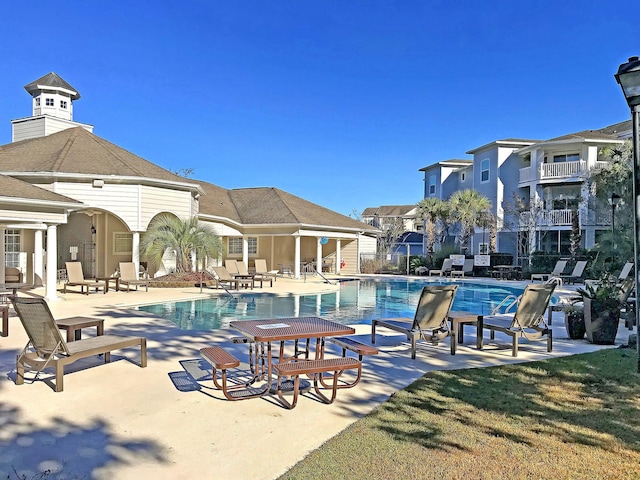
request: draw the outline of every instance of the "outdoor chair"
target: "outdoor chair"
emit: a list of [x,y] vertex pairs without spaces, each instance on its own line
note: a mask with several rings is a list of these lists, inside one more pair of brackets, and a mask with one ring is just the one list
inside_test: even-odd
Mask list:
[[453,259],[449,258],[445,258],[443,261],[441,268],[438,270],[429,270],[429,276],[433,275],[446,276],[452,271],[453,263]]
[[[458,285],[448,285],[446,286],[428,286],[423,288],[419,300],[415,315],[413,320],[406,318],[374,319],[372,323],[371,341],[375,344],[376,327],[381,326],[405,334],[411,342],[411,358],[416,359],[416,342],[418,338],[436,344],[447,337],[451,337],[452,333],[448,320],[448,318]],[[452,341],[451,350],[453,355],[455,346]]]
[[464,277],[468,274],[472,276],[474,275],[473,273],[474,263],[474,259],[465,259],[461,270],[450,270],[450,277]]
[[239,289],[239,286],[242,285],[246,287],[253,287],[253,279],[249,278],[243,279],[233,277],[226,268],[227,267],[219,266],[217,267],[213,267],[214,272],[216,281],[219,286],[225,289],[228,288],[232,288]]
[[5,283],[23,283],[23,275],[20,269],[16,267],[5,267]]
[[626,262],[617,278],[618,283],[622,283],[625,279],[626,280],[634,266],[634,262]]
[[67,281],[63,286],[63,293],[67,293],[67,286],[80,286],[81,290],[80,293],[88,295],[91,288],[97,290],[102,289],[103,293],[106,293],[106,282],[99,282],[94,279],[85,279],[83,272],[82,265],[80,262],[66,262],[67,277]]
[[[43,298],[35,298],[17,297],[12,300],[14,308],[20,319],[29,339],[25,347],[17,356],[16,369],[16,385],[24,384],[25,368],[37,372],[35,380],[46,367],[53,367],[55,371],[55,381],[54,390],[58,392],[63,391],[63,385],[64,367],[80,359],[96,355],[104,355],[104,362],[108,363],[110,359],[110,352],[133,346],[140,346],[140,367],[147,367],[146,341],[145,337],[131,337],[115,335],[101,335],[66,343],[48,306]],[[98,389],[103,385],[96,385]]]
[[[512,340],[512,356],[517,357],[518,351],[518,342],[521,337],[531,341],[540,340],[546,335],[548,353],[552,351],[552,329],[548,327],[544,319],[544,314],[548,306],[555,287],[555,283],[545,283],[547,284],[528,285],[521,296],[514,314],[503,314],[484,316],[483,321],[483,329],[490,330],[491,339],[495,339],[495,332],[499,332],[510,336]],[[482,340],[479,347],[482,348]]]
[[145,286],[145,291],[149,292],[148,291],[149,284],[149,280],[145,278],[139,279],[138,275],[136,271],[135,263],[131,262],[119,262],[119,269],[120,273],[119,284],[121,286],[126,285],[127,289],[127,292],[129,292],[131,286],[135,286],[135,289],[138,290],[138,286]]
[[560,275],[559,278],[566,283],[572,284],[570,283],[582,282],[582,278],[584,274],[584,271],[588,262],[586,261],[577,261],[574,267],[572,272],[568,275]]
[[551,277],[561,277],[562,274],[567,264],[567,260],[558,260],[552,272],[550,273],[537,273],[531,274],[531,281],[537,280],[544,281],[548,280]]
[[240,273],[238,269],[237,260],[228,259],[226,260],[225,261],[225,267],[229,274],[233,276],[238,274]]
[[278,270],[267,270],[267,264],[265,259],[254,259],[255,271],[256,274],[262,276],[263,279],[271,279],[275,282],[277,278]]

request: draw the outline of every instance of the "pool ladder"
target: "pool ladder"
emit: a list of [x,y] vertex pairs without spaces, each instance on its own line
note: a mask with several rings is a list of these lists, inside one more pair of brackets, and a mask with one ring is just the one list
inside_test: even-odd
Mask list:
[[504,313],[509,313],[512,309],[516,308],[522,296],[508,295],[491,311],[491,315],[496,315],[500,314],[500,309],[504,307]]

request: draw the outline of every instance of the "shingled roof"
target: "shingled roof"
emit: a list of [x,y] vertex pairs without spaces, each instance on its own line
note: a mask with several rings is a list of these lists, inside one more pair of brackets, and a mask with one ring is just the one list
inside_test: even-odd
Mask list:
[[26,182],[4,175],[0,175],[0,201],[7,198],[16,199],[21,199],[27,201],[35,201],[62,203],[68,203],[69,207],[82,206],[81,202],[62,195],[57,194],[36,186],[30,184]]
[[71,97],[72,100],[78,100],[80,96],[76,89],[54,72],[52,72],[28,84],[24,87],[27,92],[32,95],[41,90],[40,86],[44,86],[56,88],[61,88],[70,91],[74,93]]
[[205,194],[200,200],[200,214],[227,218],[237,221],[246,226],[287,224],[317,226],[328,228],[334,227],[338,228],[365,231],[372,231],[372,227],[356,220],[276,188],[272,187],[262,187],[227,190],[211,184],[199,182]]
[[44,172],[97,175],[104,176],[139,177],[182,183],[191,183],[184,178],[172,173],[97,136],[80,127],[74,127],[43,137],[25,140],[0,146],[0,172]]

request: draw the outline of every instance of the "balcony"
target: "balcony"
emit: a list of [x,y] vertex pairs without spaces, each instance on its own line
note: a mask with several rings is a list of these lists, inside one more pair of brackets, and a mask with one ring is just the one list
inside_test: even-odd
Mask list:
[[[537,214],[534,222],[536,226],[547,227],[572,226],[572,209],[561,209],[559,210],[554,210],[542,211]],[[520,214],[520,228],[528,228],[532,219],[531,216],[531,212],[525,211]]]
[[[586,162],[582,160],[581,161],[550,163],[542,163],[538,179],[538,173],[532,166],[519,169],[519,182],[524,183],[537,180],[541,181],[577,179],[587,172]],[[596,168],[600,167],[607,162],[596,162]]]

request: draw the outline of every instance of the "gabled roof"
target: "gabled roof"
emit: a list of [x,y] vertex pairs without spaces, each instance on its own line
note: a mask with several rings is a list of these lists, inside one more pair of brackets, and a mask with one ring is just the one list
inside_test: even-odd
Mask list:
[[433,169],[435,167],[463,168],[469,167],[469,166],[473,165],[473,160],[469,159],[449,159],[447,160],[439,161],[425,167],[419,169],[419,171],[425,171]]
[[624,142],[615,136],[604,133],[600,130],[585,130],[580,132],[572,133],[557,137],[521,148],[516,152],[520,155],[526,154],[542,147],[564,145],[575,143],[584,143],[601,144],[605,145],[610,144],[618,144]]
[[605,134],[612,135],[617,137],[620,133],[624,133],[632,131],[632,124],[631,120],[625,120],[627,121],[620,122],[603,128],[598,130],[600,132]]
[[484,145],[473,149],[466,152],[468,154],[472,154],[490,147],[500,147],[511,148],[526,147],[532,144],[540,142],[540,140],[534,140],[511,138],[506,139],[496,140]]
[[130,177],[141,177],[185,184],[191,182],[117,146],[89,132],[81,127],[75,127],[46,136],[21,141],[0,146],[0,172],[9,173],[21,173],[64,174]]
[[8,199],[19,200],[23,200],[26,202],[38,201],[43,202],[63,204],[68,204],[68,208],[75,207],[79,207],[84,204],[74,199],[55,193],[49,191],[20,180],[4,175],[0,175],[0,201]]
[[390,217],[397,217],[406,215],[412,210],[416,208],[416,203],[411,205],[397,205],[374,207],[368,207],[363,211],[362,216],[369,216]]
[[33,95],[43,89],[40,87],[51,87],[54,89],[63,89],[69,91],[72,100],[78,100],[80,96],[76,89],[54,72],[52,72],[28,84],[24,87],[27,92],[33,96]]
[[200,197],[200,214],[232,219],[246,226],[265,225],[296,225],[319,226],[364,231],[375,231],[371,226],[358,221],[276,188],[268,187],[247,188],[227,190],[209,183],[199,182],[206,195]]

